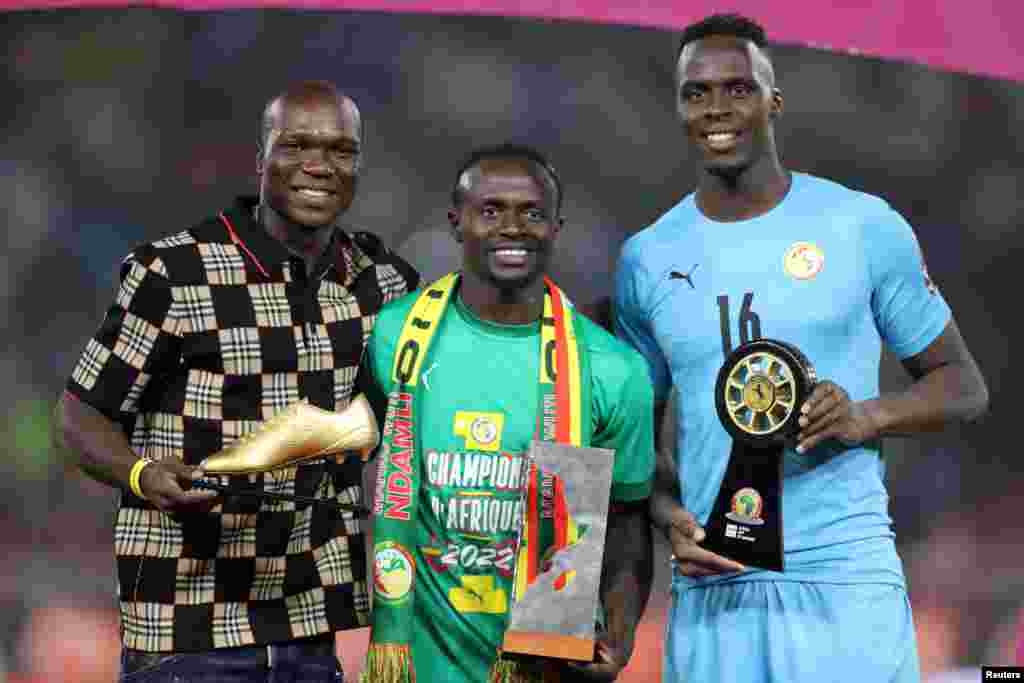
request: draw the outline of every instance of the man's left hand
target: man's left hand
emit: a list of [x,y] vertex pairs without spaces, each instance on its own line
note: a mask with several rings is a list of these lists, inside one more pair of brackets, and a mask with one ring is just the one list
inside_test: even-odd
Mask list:
[[801,430],[798,435],[797,452],[803,453],[813,448],[826,439],[833,438],[847,445],[859,444],[878,436],[879,431],[873,416],[864,402],[853,402],[843,388],[831,381],[826,380],[817,384],[815,388],[801,408],[799,423]]
[[596,662],[582,664],[573,662],[566,662],[567,672],[561,679],[564,683],[572,683],[576,681],[597,682],[613,682],[625,666],[624,656],[616,647],[603,640],[598,640],[596,647]]

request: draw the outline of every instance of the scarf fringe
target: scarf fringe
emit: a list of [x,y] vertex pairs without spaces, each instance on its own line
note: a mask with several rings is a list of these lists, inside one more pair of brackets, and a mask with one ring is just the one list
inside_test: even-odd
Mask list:
[[489,678],[487,683],[544,683],[553,679],[546,675],[547,667],[537,660],[532,661],[518,657],[514,658],[505,658],[500,652],[492,668]]
[[404,644],[394,644],[388,643],[382,644],[372,643],[368,651],[365,668],[360,677],[360,683],[416,683],[416,677],[411,655],[410,645]]

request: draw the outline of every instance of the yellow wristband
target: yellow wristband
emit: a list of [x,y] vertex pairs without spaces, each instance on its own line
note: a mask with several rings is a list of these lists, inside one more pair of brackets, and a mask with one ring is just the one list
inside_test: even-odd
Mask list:
[[133,494],[142,499],[146,499],[140,487],[142,470],[153,461],[148,458],[140,458],[134,463],[129,475],[129,486]]

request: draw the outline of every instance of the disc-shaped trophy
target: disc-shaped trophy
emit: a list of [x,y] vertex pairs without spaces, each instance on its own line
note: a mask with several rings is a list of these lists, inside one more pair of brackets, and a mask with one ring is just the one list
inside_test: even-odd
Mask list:
[[812,391],[817,380],[814,368],[805,356],[793,345],[773,339],[758,339],[743,344],[730,354],[719,372],[715,389],[715,405],[720,420],[733,440],[729,461],[721,488],[705,528],[705,548],[749,566],[778,571],[784,570],[782,530],[782,453],[787,444],[791,445],[799,429],[800,407]]

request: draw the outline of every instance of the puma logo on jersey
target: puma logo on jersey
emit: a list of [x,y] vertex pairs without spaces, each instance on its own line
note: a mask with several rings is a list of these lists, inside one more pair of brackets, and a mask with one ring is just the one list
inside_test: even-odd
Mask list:
[[428,377],[433,370],[435,370],[438,365],[438,361],[435,361],[427,370],[422,373],[422,380],[426,389],[429,391],[430,390]]
[[692,275],[700,264],[696,264],[685,274],[674,270],[669,273],[669,280],[681,279],[686,281],[690,285],[691,289],[695,289],[692,279]]

